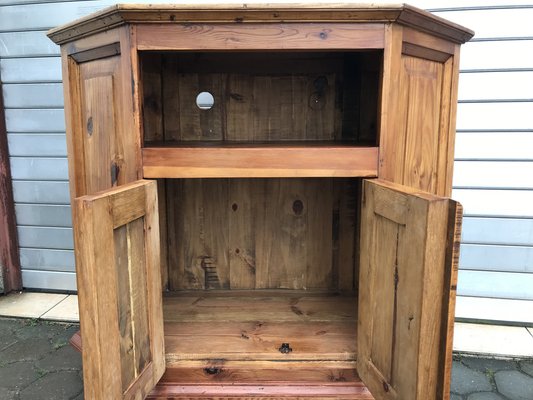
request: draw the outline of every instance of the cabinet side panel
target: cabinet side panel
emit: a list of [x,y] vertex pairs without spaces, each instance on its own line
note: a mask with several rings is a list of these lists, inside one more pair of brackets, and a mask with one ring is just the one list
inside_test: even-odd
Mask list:
[[[92,38],[88,38],[63,46],[62,52],[65,88],[65,107],[71,190],[71,199],[133,181],[138,178],[140,156],[140,143],[138,107],[134,101],[138,96],[133,78],[136,68],[131,67],[132,60],[129,31],[123,28]],[[99,50],[108,48],[113,43],[115,52],[111,54],[104,54]]]
[[384,57],[384,76],[382,96],[382,116],[380,134],[380,156],[379,177],[391,181],[443,196],[449,196],[451,192],[451,180],[453,165],[453,143],[455,135],[455,119],[457,83],[458,46],[446,46],[446,54],[439,46],[439,51],[431,51],[426,42],[412,43],[420,38],[409,30],[406,36],[401,27],[391,27]]

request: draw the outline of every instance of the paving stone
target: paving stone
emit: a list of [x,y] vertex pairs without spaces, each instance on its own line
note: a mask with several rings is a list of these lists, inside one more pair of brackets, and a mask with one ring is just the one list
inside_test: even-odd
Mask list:
[[453,392],[463,395],[474,392],[487,391],[491,391],[492,389],[489,379],[486,375],[478,371],[470,369],[458,362],[453,362],[452,377],[451,387]]
[[487,371],[491,371],[496,372],[502,370],[517,370],[517,364],[515,361],[507,360],[502,360],[486,358],[479,358],[463,357],[461,362],[469,367],[469,368],[476,369],[484,373]]
[[455,394],[451,394],[450,399],[451,400],[463,400],[462,396]]
[[533,377],[533,362],[531,361],[524,361],[520,362],[520,367],[522,371],[529,375]]
[[0,352],[0,359],[7,363],[14,361],[19,361],[38,360],[48,353],[50,353],[53,349],[48,339],[42,338],[37,338],[35,339],[26,339],[17,341],[17,342]]
[[472,394],[467,397],[467,400],[505,400],[503,397],[496,393],[492,392],[478,392]]
[[66,345],[54,351],[35,363],[36,367],[48,371],[71,370],[81,370],[82,366],[81,354],[68,345]]
[[16,392],[5,388],[0,388],[0,399],[5,400],[15,400],[16,398]]
[[510,400],[529,400],[533,399],[533,378],[519,371],[500,371],[495,374],[495,380],[498,392],[505,396]]
[[45,375],[40,379],[20,392],[19,400],[30,400],[41,399],[44,393],[47,399],[62,400],[69,400],[78,395],[82,388],[82,384],[76,372],[62,371],[61,372],[51,373]]
[[72,399],[73,400],[84,400],[84,396],[83,391],[81,393]]
[[1,367],[0,368],[0,388],[14,390],[24,388],[39,378],[39,376],[33,367],[33,362],[17,362]]
[[65,333],[65,331],[71,327],[71,325],[59,324],[53,324],[46,321],[42,321],[26,320],[28,322],[26,324],[17,329],[15,333],[17,337],[21,339],[38,338],[43,338],[52,339],[57,336]]

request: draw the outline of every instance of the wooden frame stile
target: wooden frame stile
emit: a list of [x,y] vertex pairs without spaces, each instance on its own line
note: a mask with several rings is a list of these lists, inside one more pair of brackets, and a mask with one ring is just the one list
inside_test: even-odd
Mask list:
[[4,111],[2,85],[0,79],[0,197],[0,270],[1,268],[0,279],[4,279],[0,287],[0,293],[8,293],[14,290],[18,290],[22,289],[22,282],[15,214],[13,194],[7,137],[7,132]]

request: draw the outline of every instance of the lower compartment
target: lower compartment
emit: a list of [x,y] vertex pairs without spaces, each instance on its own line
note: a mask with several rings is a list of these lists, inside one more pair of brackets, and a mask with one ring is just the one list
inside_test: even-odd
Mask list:
[[353,294],[344,295],[328,292],[266,290],[262,291],[224,291],[180,292],[164,297],[165,340],[167,364],[166,373],[148,398],[154,399],[175,398],[280,398],[333,398],[372,399],[371,395],[359,378],[356,369],[357,301]]

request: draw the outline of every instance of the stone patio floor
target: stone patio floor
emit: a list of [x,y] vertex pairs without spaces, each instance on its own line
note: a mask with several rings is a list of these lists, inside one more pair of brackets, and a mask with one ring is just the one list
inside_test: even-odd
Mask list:
[[[20,319],[0,318],[0,400],[26,400],[33,399],[58,400],[83,399],[83,387],[81,371],[81,355],[68,344],[68,340],[79,328],[78,324],[53,322],[34,319]],[[533,359],[523,359],[503,360],[454,354],[454,361],[452,375],[452,393],[451,400],[533,400]]]

